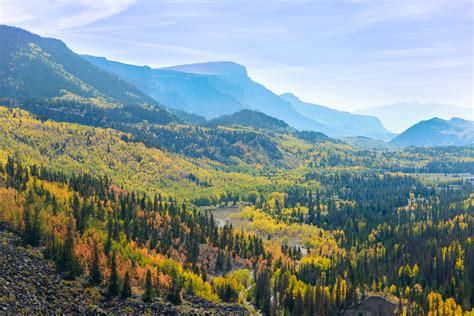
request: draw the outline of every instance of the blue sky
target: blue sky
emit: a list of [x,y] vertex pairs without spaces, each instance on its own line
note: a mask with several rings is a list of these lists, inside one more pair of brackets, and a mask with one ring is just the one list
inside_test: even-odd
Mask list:
[[76,52],[102,56],[124,62],[155,67],[216,60],[231,60],[245,65],[251,77],[278,93],[293,92],[304,100],[350,111],[372,106],[401,102],[431,102],[467,106],[473,105],[473,2],[466,0],[390,0],[237,1],[218,1],[196,0],[187,1],[133,0],[0,0],[0,23],[19,26],[42,35],[62,39]]

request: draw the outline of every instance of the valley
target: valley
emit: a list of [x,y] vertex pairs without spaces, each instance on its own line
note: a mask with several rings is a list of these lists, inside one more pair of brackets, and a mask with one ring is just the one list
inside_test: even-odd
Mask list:
[[97,57],[76,54],[59,40],[39,36],[22,29],[0,25],[0,37],[6,44],[0,52],[0,191],[0,314],[64,313],[135,314],[335,315],[384,314],[409,315],[470,315],[474,304],[474,151],[471,121],[455,118],[448,120],[435,118],[415,124],[397,136],[390,133],[375,116],[357,115],[302,101],[293,94],[278,95],[250,78],[245,67],[234,62],[213,62],[156,68],[120,63]]
[[[237,303],[269,313],[266,308],[280,309],[288,303],[294,309],[305,305],[297,297],[318,294],[309,302],[327,302],[313,308],[328,308],[317,313],[327,313],[341,309],[362,308],[365,297],[383,295],[399,301],[407,311],[442,307],[460,310],[469,306],[469,296],[446,297],[433,306],[430,299],[450,293],[446,275],[460,287],[467,287],[473,252],[471,238],[473,229],[474,191],[468,174],[474,161],[472,148],[417,148],[404,150],[371,152],[328,140],[314,144],[295,138],[289,144],[278,143],[295,157],[295,164],[282,164],[279,168],[235,171],[217,168],[219,162],[206,158],[192,158],[149,147],[136,141],[128,143],[122,132],[67,123],[43,122],[24,110],[1,107],[2,136],[1,167],[3,187],[0,191],[0,220],[23,235],[23,242],[35,246],[40,238],[45,257],[55,261],[62,276],[68,279],[80,279],[99,288],[101,300],[114,295],[110,287],[114,263],[122,283],[127,272],[132,291],[130,303],[117,303],[121,312],[127,310],[138,300],[145,300],[147,271],[151,271],[155,305],[163,299],[193,308],[197,298],[218,302]],[[283,295],[273,307],[267,307],[262,295]],[[265,293],[270,287],[261,282],[283,282],[280,287]],[[100,271],[101,282],[91,284],[94,270]],[[285,134],[273,137],[280,142],[287,142]],[[420,296],[407,295],[412,288],[421,292]],[[296,291],[295,301],[283,293]],[[427,257],[416,256],[421,248]],[[450,257],[441,261],[440,252]],[[436,278],[428,276],[438,270]],[[437,235],[436,244],[429,241]]]

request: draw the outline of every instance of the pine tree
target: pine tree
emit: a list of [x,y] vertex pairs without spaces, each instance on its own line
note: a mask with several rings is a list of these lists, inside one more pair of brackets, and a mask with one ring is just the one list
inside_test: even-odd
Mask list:
[[112,244],[113,225],[113,223],[112,214],[110,213],[108,214],[107,229],[107,240],[104,249],[106,255],[110,255],[109,254]]
[[74,241],[73,226],[71,218],[68,223],[67,228],[66,238],[63,245],[59,258],[58,265],[59,269],[65,273],[66,278],[73,279],[81,274],[81,268],[79,263],[74,253]]
[[218,251],[217,255],[216,262],[215,266],[216,272],[220,272],[221,271],[224,269],[225,259],[225,258],[221,251]]
[[94,244],[92,262],[90,274],[90,283],[94,285],[99,285],[102,281],[102,274],[100,270],[99,261],[99,251],[97,243]]
[[153,290],[152,283],[151,274],[150,270],[147,270],[146,278],[145,283],[145,291],[142,298],[144,302],[151,302],[153,298]]
[[293,313],[295,316],[299,316],[304,315],[305,308],[302,296],[299,290],[296,295],[294,307]]
[[123,285],[122,283],[122,289],[120,295],[122,299],[125,299],[131,296],[132,294],[129,272],[127,270],[124,277]]
[[108,292],[109,296],[117,296],[119,293],[119,281],[116,264],[116,256],[115,252],[113,252],[111,260],[111,274],[109,278],[108,287]]
[[171,273],[171,287],[168,294],[167,299],[172,303],[176,305],[182,304],[181,303],[181,282],[176,270],[174,268]]

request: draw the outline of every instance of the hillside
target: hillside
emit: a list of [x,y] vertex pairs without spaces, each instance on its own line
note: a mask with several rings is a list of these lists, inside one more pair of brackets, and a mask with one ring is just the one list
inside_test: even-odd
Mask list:
[[474,114],[471,108],[433,103],[414,103],[399,103],[390,105],[378,106],[356,111],[357,114],[369,115],[377,117],[388,130],[394,133],[400,133],[417,123],[423,120],[428,120],[435,117],[448,120],[454,117],[459,117],[463,119],[470,120],[474,119]]
[[409,128],[391,141],[391,144],[399,146],[470,146],[474,145],[474,122],[457,118],[453,118],[449,121],[438,118],[433,118],[433,119],[422,121]]
[[233,172],[215,171],[215,165],[206,160],[190,160],[179,155],[170,153],[154,148],[148,148],[141,143],[130,140],[131,135],[108,129],[95,128],[74,124],[51,122],[42,122],[24,111],[10,110],[0,106],[0,158],[3,162],[8,154],[24,156],[24,162],[30,164],[47,165],[66,174],[82,171],[101,176],[107,175],[113,182],[127,189],[133,189],[145,192],[159,192],[164,195],[192,199],[204,197],[214,198],[216,194],[222,194],[228,191],[244,193],[253,190],[262,185],[261,189],[271,184],[264,177],[255,177]]
[[249,110],[242,110],[229,115],[220,116],[216,118],[209,120],[205,125],[211,127],[224,126],[239,126],[250,127],[284,133],[289,131],[290,127],[283,121],[264,114],[260,112]]
[[259,133],[263,133],[266,135],[273,135],[282,140],[286,138],[290,139],[294,137],[307,143],[313,145],[320,145],[325,143],[334,145],[340,143],[340,141],[329,137],[323,133],[311,131],[300,131],[291,127],[283,121],[272,117],[257,111],[247,110],[242,110],[235,113],[227,115],[224,115],[208,121],[202,125],[212,128],[225,127],[242,128],[249,128],[252,130],[259,130]]
[[2,313],[13,314],[31,314],[54,313],[60,310],[64,313],[79,314],[116,313],[149,313],[162,314],[195,313],[199,314],[208,311],[215,313],[226,313],[245,314],[245,310],[240,306],[225,304],[219,304],[189,296],[182,305],[176,306],[163,300],[155,300],[149,303],[145,303],[138,297],[127,300],[118,299],[107,301],[104,289],[90,284],[85,280],[77,280],[73,281],[63,280],[63,275],[57,271],[53,261],[46,259],[40,250],[33,248],[26,248],[22,246],[23,242],[19,236],[7,231],[0,222],[0,254],[2,258],[0,265],[2,276],[0,280],[0,297],[8,297],[8,300],[0,302],[0,309]]
[[73,52],[62,42],[56,39],[44,38],[21,29],[2,25],[0,29],[0,37],[2,41],[2,48],[0,56],[0,69],[2,76],[0,83],[0,97],[23,100],[40,99],[69,99],[102,107],[115,107],[120,105],[139,104],[156,104],[152,99],[130,84],[88,62]]
[[393,136],[389,131],[385,129],[377,118],[372,116],[360,115],[350,113],[336,110],[320,105],[304,102],[294,95],[290,93],[281,94],[280,97],[290,103],[294,109],[304,115],[309,117],[338,131],[341,136],[362,136],[385,140],[390,140]]

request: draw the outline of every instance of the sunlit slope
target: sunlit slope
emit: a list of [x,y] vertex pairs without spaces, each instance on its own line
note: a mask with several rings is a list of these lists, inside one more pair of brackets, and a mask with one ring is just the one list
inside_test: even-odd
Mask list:
[[114,184],[123,185],[125,189],[152,193],[157,191],[168,195],[190,200],[195,198],[204,196],[216,198],[228,191],[244,194],[259,187],[267,187],[271,185],[271,181],[263,177],[230,172],[217,171],[206,160],[186,159],[179,155],[165,152],[155,148],[147,148],[143,143],[128,141],[130,135],[111,129],[96,128],[68,123],[60,123],[51,121],[43,122],[35,118],[26,111],[0,107],[0,154],[3,161],[7,154],[20,156],[26,164],[43,164],[53,169],[65,172],[86,172],[100,176],[108,175]]

